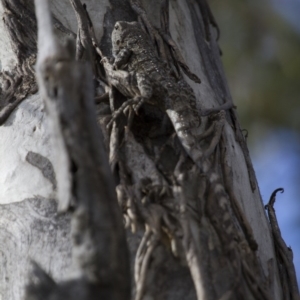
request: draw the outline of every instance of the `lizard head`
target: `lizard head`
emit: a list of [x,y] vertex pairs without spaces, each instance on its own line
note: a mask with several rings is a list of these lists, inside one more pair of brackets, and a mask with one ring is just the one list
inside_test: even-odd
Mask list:
[[128,46],[128,43],[134,43],[138,38],[140,34],[144,34],[143,30],[138,22],[133,22],[119,21],[117,22],[116,22],[111,36],[112,42],[112,46],[113,56],[117,55],[120,50]]

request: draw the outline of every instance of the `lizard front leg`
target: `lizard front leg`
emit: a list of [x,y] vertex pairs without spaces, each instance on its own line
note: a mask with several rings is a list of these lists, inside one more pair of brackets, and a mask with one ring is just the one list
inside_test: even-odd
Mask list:
[[113,112],[111,121],[107,125],[109,128],[113,122],[118,118],[118,116],[127,110],[132,108],[137,115],[139,109],[142,105],[146,101],[151,98],[152,94],[152,86],[150,81],[143,74],[124,71],[125,70],[114,70],[114,66],[109,62],[108,58],[103,58],[102,62],[106,72],[109,83],[114,86],[125,96],[130,99],[123,103],[120,108]]
[[122,69],[127,63],[132,53],[133,52],[126,48],[122,48],[115,57],[114,65],[113,65],[115,69]]
[[123,112],[126,113],[129,109],[129,115],[133,115],[132,114],[130,110],[134,110],[134,111],[137,115],[140,108],[145,102],[151,98],[152,94],[152,87],[150,83],[144,75],[138,73],[135,75],[136,85],[137,86],[132,86],[132,90],[136,93],[134,97],[131,99],[129,99],[121,105],[121,107],[116,110],[112,115],[112,119],[111,120],[108,124],[107,126],[110,127],[114,120],[115,121]]
[[105,70],[107,79],[110,85],[111,85],[117,88],[123,95],[127,97],[131,97],[134,96],[134,92],[131,87],[133,86],[132,82],[134,82],[134,79],[131,73],[128,72],[123,70],[115,70],[113,64],[111,64],[110,60],[108,57],[104,57],[101,61]]

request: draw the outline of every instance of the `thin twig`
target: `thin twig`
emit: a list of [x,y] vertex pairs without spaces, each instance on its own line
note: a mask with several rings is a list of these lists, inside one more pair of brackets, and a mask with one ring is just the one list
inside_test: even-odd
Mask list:
[[[280,229],[278,223],[274,207],[277,192],[284,192],[284,188],[278,188],[272,193],[269,201],[265,208],[267,210],[270,223],[274,240],[275,246],[280,256],[279,260],[285,268],[288,276],[287,280],[289,288],[289,293],[292,300],[299,300],[299,293],[295,269],[292,256],[291,251],[286,245],[282,237]],[[287,297],[288,295],[284,296]]]

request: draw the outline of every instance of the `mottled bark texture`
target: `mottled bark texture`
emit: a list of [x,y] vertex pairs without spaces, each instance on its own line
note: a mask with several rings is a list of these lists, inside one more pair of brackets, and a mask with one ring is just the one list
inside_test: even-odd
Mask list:
[[[47,185],[40,195],[33,192],[32,185],[18,179],[21,172],[16,168],[6,176],[0,175],[1,185],[17,182],[23,187],[17,196],[8,189],[2,195],[2,215],[0,231],[0,298],[11,300],[23,299],[26,285],[26,299],[144,299],[197,299],[201,300],[228,299],[285,299],[287,294],[293,300],[298,297],[294,280],[289,286],[287,280],[291,280],[291,260],[285,262],[286,256],[276,256],[274,247],[280,247],[276,254],[286,254],[285,246],[278,237],[278,231],[271,211],[270,220],[273,236],[264,211],[246,143],[241,131],[222,68],[217,40],[219,29],[205,0],[165,0],[161,1],[87,0],[83,6],[79,0],[51,1],[52,17],[46,0],[36,0],[37,26],[33,0],[1,0],[3,19],[1,43],[7,45],[5,36],[9,37],[12,62],[8,63],[0,50],[2,65],[1,81],[0,140],[10,128],[31,128],[20,137],[14,135],[14,140],[24,139],[16,156],[29,178],[38,178]],[[190,107],[199,117],[200,125],[192,137],[198,139],[194,147],[204,155],[195,163],[194,157],[182,146],[183,141],[173,124],[188,122],[183,115],[167,112],[164,105],[155,99],[145,101],[136,114],[133,108],[124,104],[128,100],[109,79],[101,62],[102,57],[112,57],[111,33],[117,21],[138,21],[155,47],[156,54],[170,72],[167,76],[178,82],[183,79],[192,87],[196,98],[196,107]],[[41,91],[37,95],[33,67],[37,54],[37,28],[38,43],[37,80]],[[184,92],[177,93],[179,102],[191,97]],[[33,275],[29,273],[30,259],[34,260]],[[278,267],[288,275],[279,279]],[[4,158],[9,159],[9,149],[4,153],[1,149]],[[113,59],[105,58],[103,63],[113,63]],[[41,133],[42,143],[37,138],[37,133]],[[123,223],[126,228],[127,240],[126,244]],[[4,142],[12,142],[7,137]]]

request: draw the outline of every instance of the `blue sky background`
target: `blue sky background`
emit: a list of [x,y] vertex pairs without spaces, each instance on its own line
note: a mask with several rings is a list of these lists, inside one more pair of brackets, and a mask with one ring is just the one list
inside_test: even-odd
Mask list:
[[284,188],[284,193],[277,193],[275,208],[278,221],[282,235],[287,245],[292,247],[294,256],[294,260],[298,281],[298,285],[300,286],[300,221],[300,186],[299,182],[300,174],[300,140],[299,133],[284,129],[274,129],[265,135],[260,141],[253,144],[250,148],[251,155],[264,204],[268,202],[271,194],[274,190],[280,187]]
[[298,0],[272,0],[273,5],[274,7],[278,12],[280,14],[297,30],[300,32],[300,18],[299,20],[300,12],[300,1]]

